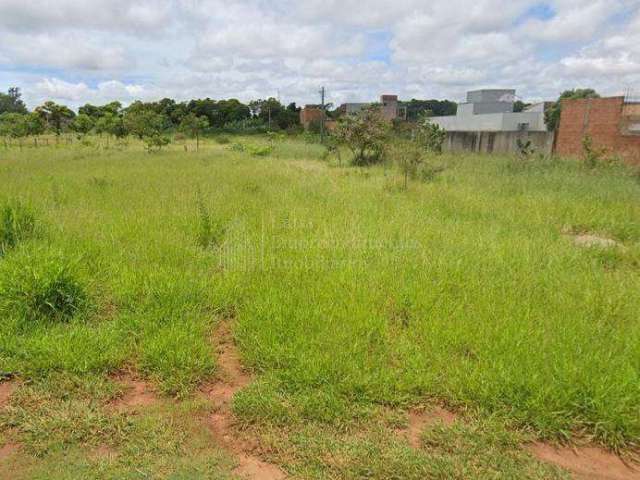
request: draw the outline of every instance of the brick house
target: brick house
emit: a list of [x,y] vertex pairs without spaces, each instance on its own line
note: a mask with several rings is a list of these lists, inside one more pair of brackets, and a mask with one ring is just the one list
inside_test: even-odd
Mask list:
[[300,122],[306,130],[309,126],[312,122],[320,122],[324,117],[326,120],[326,115],[320,108],[313,106],[307,106],[300,110]]
[[578,156],[582,154],[582,141],[586,134],[592,137],[595,146],[606,149],[608,153],[621,156],[630,163],[640,164],[640,103],[626,103],[624,97],[610,97],[608,98],[582,99],[570,99],[562,101],[562,110],[560,124],[556,141],[556,153],[562,156]]

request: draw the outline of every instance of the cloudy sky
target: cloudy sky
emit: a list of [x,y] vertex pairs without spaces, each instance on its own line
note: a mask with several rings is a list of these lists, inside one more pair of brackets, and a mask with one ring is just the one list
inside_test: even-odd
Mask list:
[[373,100],[383,93],[397,93],[403,98],[439,98],[462,99],[467,89],[485,87],[514,87],[525,100],[553,99],[565,88],[593,86],[603,94],[617,94],[633,88],[640,97],[640,0],[327,0],[0,0],[0,90],[19,85],[30,108],[49,98],[75,107],[88,101],[97,104],[117,99],[126,103],[138,98],[152,100],[167,96],[182,99],[202,97],[247,99],[280,95],[282,102],[318,102],[318,88],[326,85],[329,102]]

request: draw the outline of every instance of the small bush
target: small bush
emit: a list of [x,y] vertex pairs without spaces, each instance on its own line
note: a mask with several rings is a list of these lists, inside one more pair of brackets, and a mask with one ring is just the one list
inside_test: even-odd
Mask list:
[[518,138],[517,143],[517,154],[520,159],[525,160],[529,160],[534,153],[535,153],[535,149],[532,144],[531,140],[524,141]]
[[168,137],[157,134],[153,134],[155,135],[145,136],[143,139],[148,153],[156,152],[161,150],[165,146],[170,145],[171,141]]
[[244,144],[236,142],[228,146],[227,148],[229,151],[238,152],[243,152],[246,150],[246,146],[245,148]]
[[203,248],[216,247],[220,246],[224,240],[225,228],[219,223],[213,221],[205,204],[201,193],[198,190],[197,195],[198,222],[197,241],[198,245]]
[[273,151],[273,146],[269,145],[265,146],[248,146],[247,151],[253,156],[259,156],[261,157],[270,155]]
[[230,143],[231,143],[231,141],[229,137],[225,136],[217,136],[215,139],[216,143],[217,143],[220,145],[226,145]]
[[582,140],[583,158],[583,162],[586,167],[592,170],[602,164],[605,159],[606,149],[600,148],[594,146],[592,137],[586,134]]
[[8,203],[0,207],[0,258],[9,250],[15,247],[22,241],[35,236],[36,228],[36,222],[35,217],[31,211],[18,202],[13,203]]
[[431,122],[429,118],[425,118],[418,126],[416,134],[416,139],[427,151],[432,153],[441,154],[443,149],[443,145],[446,138],[446,131],[437,124]]
[[70,320],[88,306],[88,297],[85,286],[79,278],[75,265],[59,255],[29,251],[24,251],[3,265],[0,271],[0,311],[8,317],[12,317],[20,321],[32,322],[43,321],[66,322]]

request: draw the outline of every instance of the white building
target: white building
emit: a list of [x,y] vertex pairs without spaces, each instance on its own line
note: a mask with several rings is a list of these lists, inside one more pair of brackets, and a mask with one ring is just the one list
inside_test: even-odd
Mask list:
[[484,90],[471,91],[467,93],[467,102],[458,105],[457,115],[453,116],[432,117],[431,121],[448,131],[455,132],[471,131],[475,132],[524,131],[547,131],[544,116],[544,103],[533,105],[522,112],[514,113],[515,90],[509,89],[486,89]]

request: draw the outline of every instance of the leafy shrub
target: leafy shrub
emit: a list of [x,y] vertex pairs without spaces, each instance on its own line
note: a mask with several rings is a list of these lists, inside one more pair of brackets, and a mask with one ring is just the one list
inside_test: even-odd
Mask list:
[[247,151],[253,156],[259,156],[261,157],[270,155],[273,151],[274,147],[272,145],[269,145],[265,146],[248,146]]
[[446,137],[446,132],[443,128],[432,122],[427,118],[418,125],[416,133],[416,139],[427,151],[438,154],[442,153],[443,144]]
[[217,143],[220,145],[226,145],[232,142],[231,141],[228,136],[217,136],[215,139],[216,143]]
[[20,321],[29,322],[45,321],[66,322],[88,307],[88,296],[84,283],[80,280],[75,265],[59,255],[41,251],[23,251],[3,264],[0,271],[0,311],[8,317],[13,317]]
[[305,131],[303,135],[303,138],[306,144],[313,144],[320,143],[320,136],[317,134],[310,131]]
[[35,217],[31,211],[18,202],[8,203],[0,207],[0,258],[9,250],[15,247],[22,241],[35,236],[36,228],[36,222]]
[[153,134],[155,135],[145,136],[144,139],[145,145],[148,152],[151,153],[155,151],[160,151],[164,146],[169,145],[171,141],[168,137],[158,134]]
[[517,153],[518,157],[524,160],[527,160],[535,153],[535,149],[532,145],[531,140],[522,141],[521,139],[517,139]]
[[227,148],[229,151],[238,152],[244,152],[246,149],[245,145],[241,143],[236,142],[228,146]]

